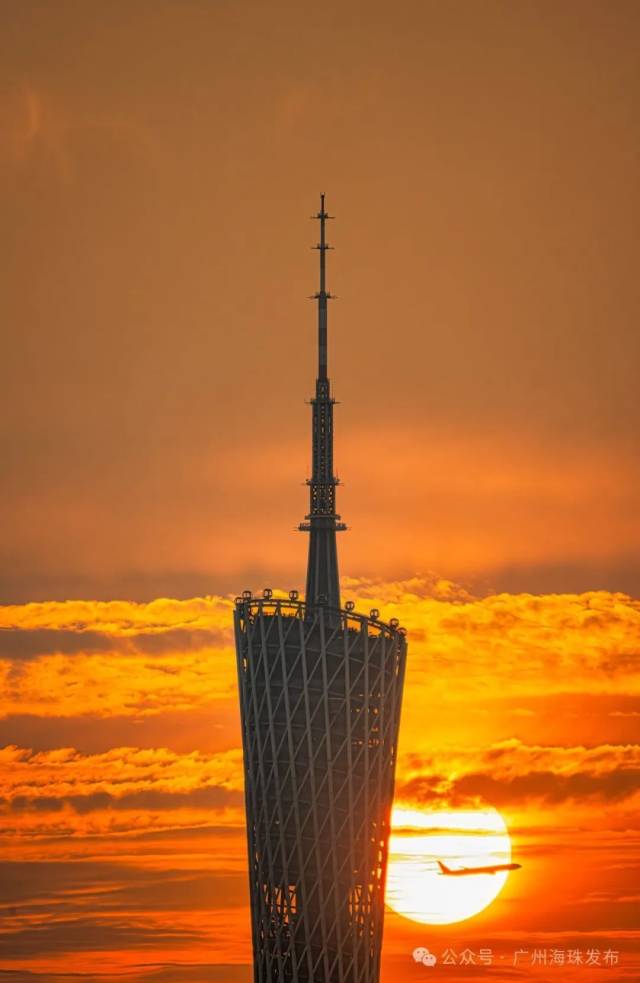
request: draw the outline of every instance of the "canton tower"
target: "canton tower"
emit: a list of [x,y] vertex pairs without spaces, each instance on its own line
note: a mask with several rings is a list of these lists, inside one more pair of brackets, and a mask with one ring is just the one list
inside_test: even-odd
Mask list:
[[310,533],[305,600],[294,590],[280,598],[267,588],[257,597],[247,590],[236,601],[234,616],[243,746],[254,974],[254,983],[379,983],[386,869],[402,692],[407,648],[405,632],[395,619],[383,624],[375,608],[368,616],[356,613],[354,602],[340,603],[336,532],[346,529],[335,509],[338,480],[333,473],[333,406],[328,371],[326,260],[326,222],[329,218],[321,194],[319,251],[318,328],[318,369],[312,408],[312,462],[309,511],[299,528]]

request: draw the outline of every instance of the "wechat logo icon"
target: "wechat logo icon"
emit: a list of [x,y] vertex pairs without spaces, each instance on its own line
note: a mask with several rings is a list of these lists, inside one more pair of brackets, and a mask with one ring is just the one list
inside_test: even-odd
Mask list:
[[413,957],[415,962],[431,967],[435,966],[437,960],[435,954],[431,953],[428,948],[422,947],[417,947],[413,952]]

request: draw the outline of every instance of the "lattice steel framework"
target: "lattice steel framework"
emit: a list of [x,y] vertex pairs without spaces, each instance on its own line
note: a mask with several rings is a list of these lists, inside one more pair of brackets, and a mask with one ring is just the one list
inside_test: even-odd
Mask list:
[[268,598],[237,598],[235,623],[243,737],[255,983],[374,983],[378,981],[383,927],[385,876],[406,648],[403,630],[346,610],[330,612],[324,607],[307,608],[302,602]]

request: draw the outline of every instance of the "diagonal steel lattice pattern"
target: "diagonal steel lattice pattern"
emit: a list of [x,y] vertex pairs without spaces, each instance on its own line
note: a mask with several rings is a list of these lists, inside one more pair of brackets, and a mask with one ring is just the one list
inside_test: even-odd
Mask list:
[[242,721],[255,983],[378,983],[383,925],[385,879],[402,691],[407,647],[402,628],[344,610],[333,610],[287,599],[238,597],[234,617]]

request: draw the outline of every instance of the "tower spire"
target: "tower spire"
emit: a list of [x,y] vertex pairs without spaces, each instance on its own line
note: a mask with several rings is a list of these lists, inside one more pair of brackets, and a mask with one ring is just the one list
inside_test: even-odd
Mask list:
[[320,253],[320,278],[319,291],[315,296],[318,301],[318,378],[327,379],[327,300],[332,297],[326,290],[326,251],[331,248],[326,241],[325,224],[327,219],[334,218],[325,212],[324,201],[325,195],[321,194],[320,198],[321,202],[320,210],[316,217],[320,223],[320,240],[316,247]]
[[336,610],[340,608],[340,596],[336,536],[336,532],[346,529],[336,511],[336,487],[340,480],[333,475],[333,405],[335,401],[331,395],[328,374],[327,303],[332,296],[326,289],[326,251],[331,248],[326,241],[326,220],[332,218],[325,210],[325,194],[320,195],[320,210],[314,218],[320,221],[320,240],[316,247],[320,254],[320,274],[319,291],[313,296],[318,302],[318,368],[315,397],[311,399],[312,409],[312,476],[307,481],[310,491],[310,509],[299,529],[310,533],[306,586],[306,604],[314,606],[323,605]]

